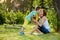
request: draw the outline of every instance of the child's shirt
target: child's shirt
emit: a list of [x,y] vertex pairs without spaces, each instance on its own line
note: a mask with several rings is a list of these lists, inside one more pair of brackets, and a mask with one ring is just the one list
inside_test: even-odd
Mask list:
[[36,10],[35,10],[31,12],[25,17],[29,20],[27,21],[31,21],[31,17],[34,16],[38,15],[37,14]]

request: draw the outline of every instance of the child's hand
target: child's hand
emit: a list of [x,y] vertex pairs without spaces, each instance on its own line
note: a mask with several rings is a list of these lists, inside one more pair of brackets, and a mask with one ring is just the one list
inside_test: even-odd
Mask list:
[[36,22],[35,18],[34,20],[33,18],[33,22]]
[[33,21],[34,22],[36,23],[37,22],[34,18]]

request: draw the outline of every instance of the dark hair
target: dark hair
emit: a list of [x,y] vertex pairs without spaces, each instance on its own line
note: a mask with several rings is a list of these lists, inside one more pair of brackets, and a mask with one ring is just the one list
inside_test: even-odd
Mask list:
[[44,5],[43,7],[40,8],[45,9]]
[[46,16],[46,12],[44,8],[43,12],[43,16]]
[[40,9],[43,9],[43,16],[46,16],[46,9],[43,5],[43,7],[40,7]]
[[36,7],[36,11],[40,9],[40,7]]
[[41,8],[48,10],[47,9],[49,8],[47,7],[42,6]]

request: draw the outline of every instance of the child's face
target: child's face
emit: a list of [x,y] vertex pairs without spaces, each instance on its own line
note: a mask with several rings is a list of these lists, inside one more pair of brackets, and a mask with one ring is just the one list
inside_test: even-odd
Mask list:
[[36,11],[38,12],[36,13],[40,13],[40,9]]

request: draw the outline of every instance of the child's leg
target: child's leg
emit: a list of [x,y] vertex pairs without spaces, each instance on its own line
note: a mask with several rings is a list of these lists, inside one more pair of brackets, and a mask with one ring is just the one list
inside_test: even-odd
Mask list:
[[28,24],[29,22],[25,17],[23,27],[24,29]]
[[20,31],[20,34],[24,34],[24,30],[27,24],[28,24],[28,21],[25,17],[24,23]]

